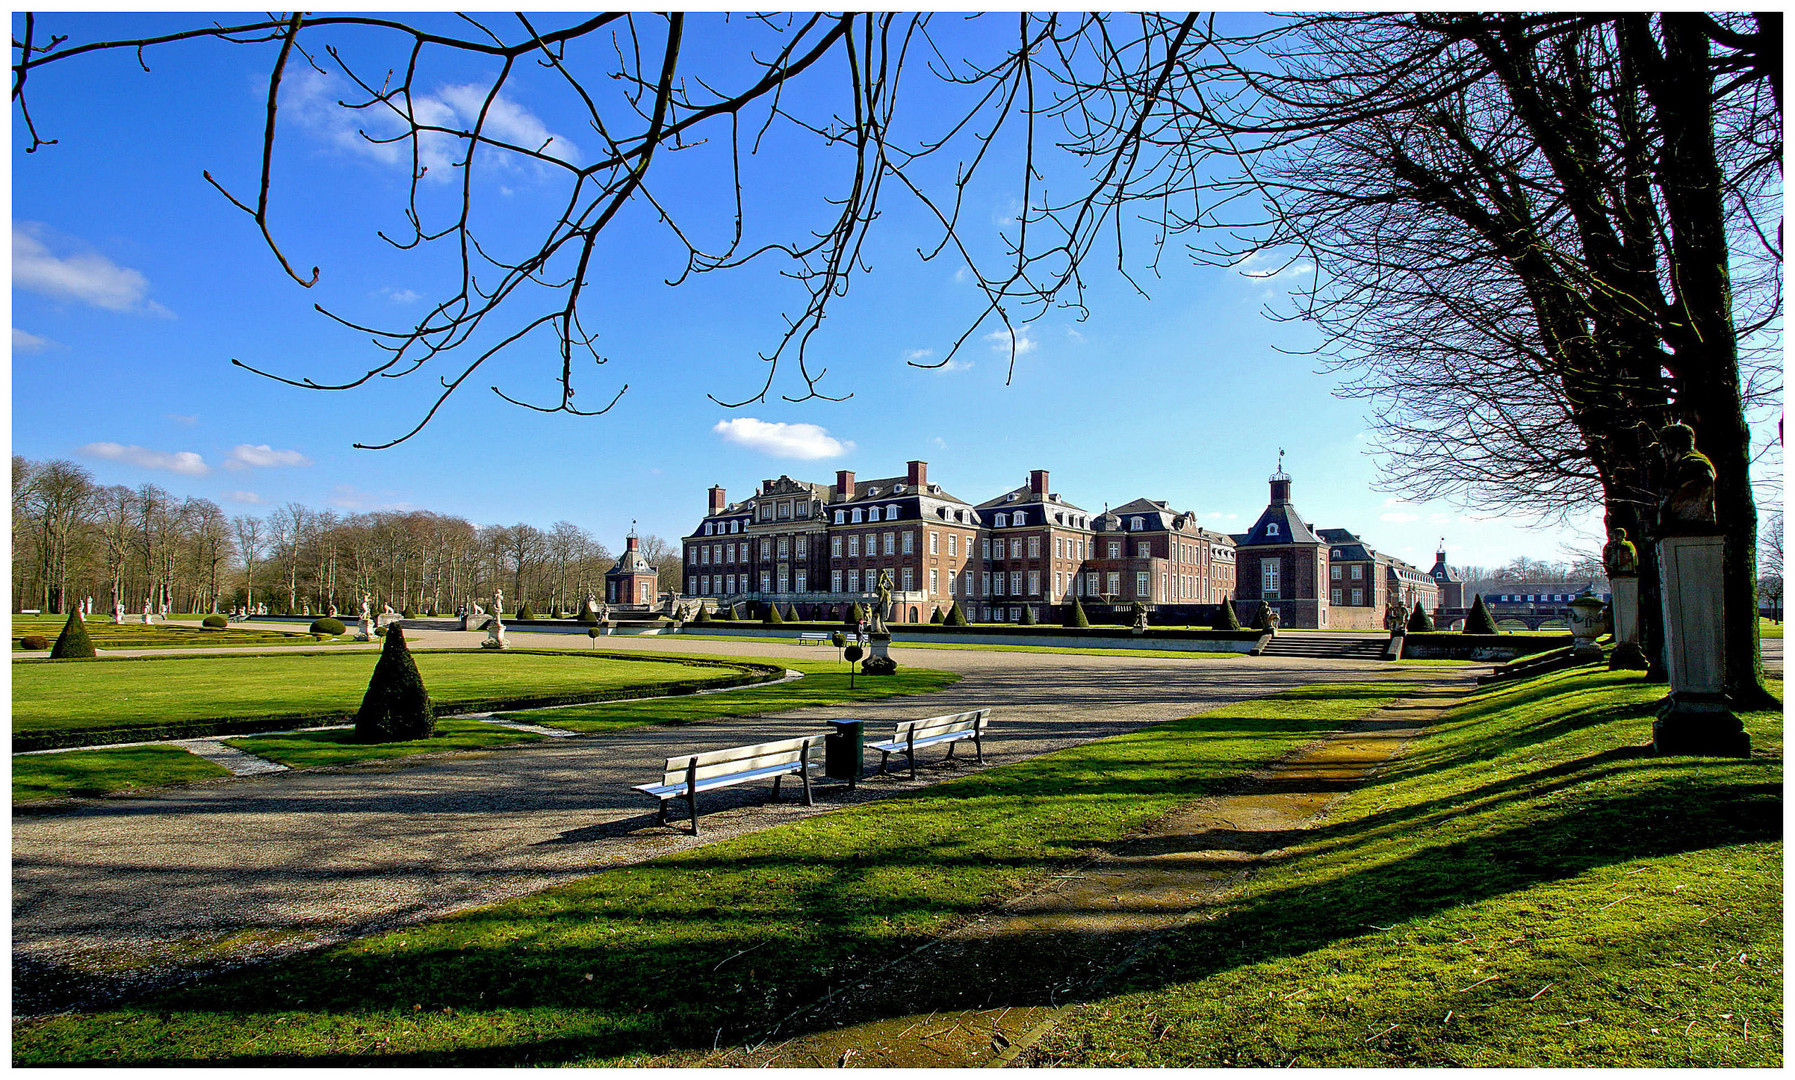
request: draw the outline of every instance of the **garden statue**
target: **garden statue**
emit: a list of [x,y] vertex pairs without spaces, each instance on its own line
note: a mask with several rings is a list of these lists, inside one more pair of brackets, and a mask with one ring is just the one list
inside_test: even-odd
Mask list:
[[1627,531],[1623,528],[1615,528],[1613,532],[1613,537],[1603,548],[1603,560],[1606,571],[1610,578],[1619,576],[1638,575],[1638,558],[1636,546],[1628,540]]
[[115,625],[122,624],[124,610],[120,601],[115,599],[113,606],[113,616]]
[[504,608],[504,595],[502,589],[495,587],[494,600],[494,622],[502,621],[502,615]]
[[143,606],[142,620],[145,625],[152,624],[154,620],[153,611],[153,605],[151,600],[146,599]]
[[1137,601],[1131,605],[1131,613],[1133,617],[1132,632],[1137,633],[1144,633],[1148,629],[1147,622],[1147,609],[1144,603]]
[[880,569],[876,584],[877,594],[877,601],[872,614],[872,630],[876,633],[886,633],[885,620],[892,607],[892,588],[893,582],[887,570]]
[[1664,446],[1668,466],[1665,482],[1666,494],[1660,508],[1661,532],[1668,533],[1713,532],[1717,521],[1715,501],[1716,471],[1710,459],[1694,447],[1694,430],[1682,423],[1665,426],[1659,433]]

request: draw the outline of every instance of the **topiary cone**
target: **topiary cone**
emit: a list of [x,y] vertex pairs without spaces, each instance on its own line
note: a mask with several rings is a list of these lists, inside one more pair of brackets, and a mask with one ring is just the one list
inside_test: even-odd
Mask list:
[[1435,628],[1431,618],[1422,606],[1420,601],[1416,601],[1407,623],[1407,631],[1415,633],[1433,632]]
[[53,646],[50,655],[50,659],[96,658],[97,654],[78,611],[71,611],[69,618]]
[[950,608],[945,621],[945,625],[959,627],[964,627],[969,625],[963,610],[959,602],[955,601]]
[[1224,594],[1213,629],[1220,631],[1238,631],[1242,629],[1238,616],[1229,597]]
[[1087,613],[1083,607],[1081,600],[1075,597],[1067,622],[1068,626],[1074,628],[1088,628],[1090,624]]
[[1469,634],[1497,634],[1501,632],[1493,617],[1482,594],[1477,594],[1473,606],[1466,620],[1463,632]]
[[413,740],[430,737],[434,732],[434,711],[418,670],[404,641],[402,626],[396,623],[388,628],[383,649],[374,670],[355,723],[357,742],[381,743]]

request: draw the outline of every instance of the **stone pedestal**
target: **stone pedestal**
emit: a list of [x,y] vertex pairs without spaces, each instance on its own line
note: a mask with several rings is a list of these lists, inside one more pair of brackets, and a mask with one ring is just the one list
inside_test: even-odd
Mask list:
[[369,616],[363,614],[358,623],[357,640],[362,641],[371,641],[374,639],[373,626]]
[[1638,603],[1638,581],[1636,576],[1615,574],[1611,578],[1613,631],[1616,647],[1610,659],[1610,668],[1616,670],[1646,670],[1649,665],[1642,647]]
[[1719,534],[1666,537],[1658,542],[1664,622],[1666,663],[1672,693],[1661,705],[1653,729],[1656,753],[1748,756],[1751,743],[1738,718],[1729,711],[1724,692],[1724,640],[1722,584],[1724,540]]
[[495,613],[489,621],[487,626],[488,636],[481,644],[483,648],[503,649],[509,646],[505,636],[505,628],[499,616]]
[[897,665],[888,655],[891,638],[889,632],[873,632],[868,639],[868,653],[861,663],[861,673],[873,675],[889,675],[895,673]]

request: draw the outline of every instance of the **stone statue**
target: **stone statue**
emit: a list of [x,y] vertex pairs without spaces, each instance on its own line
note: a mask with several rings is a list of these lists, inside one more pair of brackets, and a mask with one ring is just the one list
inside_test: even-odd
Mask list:
[[1671,533],[1710,532],[1717,522],[1715,499],[1716,471],[1710,459],[1695,448],[1693,429],[1682,423],[1665,426],[1659,433],[1667,460],[1666,494],[1660,506],[1660,524],[1663,531]]
[[584,610],[595,614],[600,610],[598,601],[592,592],[588,591],[585,598],[584,605]]
[[876,584],[877,602],[873,612],[872,629],[876,632],[884,632],[886,617],[892,609],[892,590],[893,582],[887,570],[880,569]]
[[502,613],[504,609],[504,595],[501,588],[495,588],[494,601],[494,616],[496,620],[502,618]]
[[1136,633],[1144,633],[1148,628],[1147,620],[1148,614],[1145,604],[1137,601],[1132,606],[1133,623],[1132,630]]
[[1623,528],[1615,528],[1611,539],[1603,548],[1603,560],[1605,568],[1610,578],[1617,576],[1636,576],[1638,572],[1638,556],[1636,546],[1628,540],[1627,531]]
[[365,620],[370,616],[371,610],[371,595],[365,594],[361,600],[360,613],[361,618]]
[[122,624],[124,610],[120,601],[115,599],[112,610],[115,625]]
[[153,623],[154,619],[153,612],[153,605],[151,600],[146,599],[143,606],[142,618],[143,623],[147,625]]
[[599,621],[604,622],[608,622],[610,618],[610,611],[608,603],[600,601],[597,605],[596,610]]
[[391,615],[396,614],[390,603],[383,603],[383,610],[382,614],[387,615]]

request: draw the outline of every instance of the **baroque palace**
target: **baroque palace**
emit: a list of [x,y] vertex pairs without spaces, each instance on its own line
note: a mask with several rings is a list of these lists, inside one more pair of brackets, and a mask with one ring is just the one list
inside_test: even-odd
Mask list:
[[851,471],[839,471],[832,485],[782,477],[764,480],[752,496],[732,504],[721,486],[710,488],[708,514],[682,542],[683,595],[722,603],[757,602],[795,607],[801,618],[838,618],[848,605],[873,599],[881,570],[892,580],[893,622],[923,622],[957,602],[969,621],[1023,621],[1025,608],[1037,622],[1062,622],[1075,599],[1093,613],[1145,603],[1159,622],[1210,622],[1230,598],[1248,620],[1262,599],[1278,611],[1283,627],[1381,629],[1390,603],[1440,612],[1462,606],[1462,587],[1440,551],[1431,573],[1376,551],[1346,529],[1312,530],[1290,503],[1290,478],[1280,470],[1271,477],[1271,502],[1250,531],[1236,535],[1202,528],[1192,513],[1141,497],[1094,515],[1050,490],[1048,471],[1035,469],[1018,488],[973,505],[929,480],[927,462],[917,460],[900,476],[861,480]]

